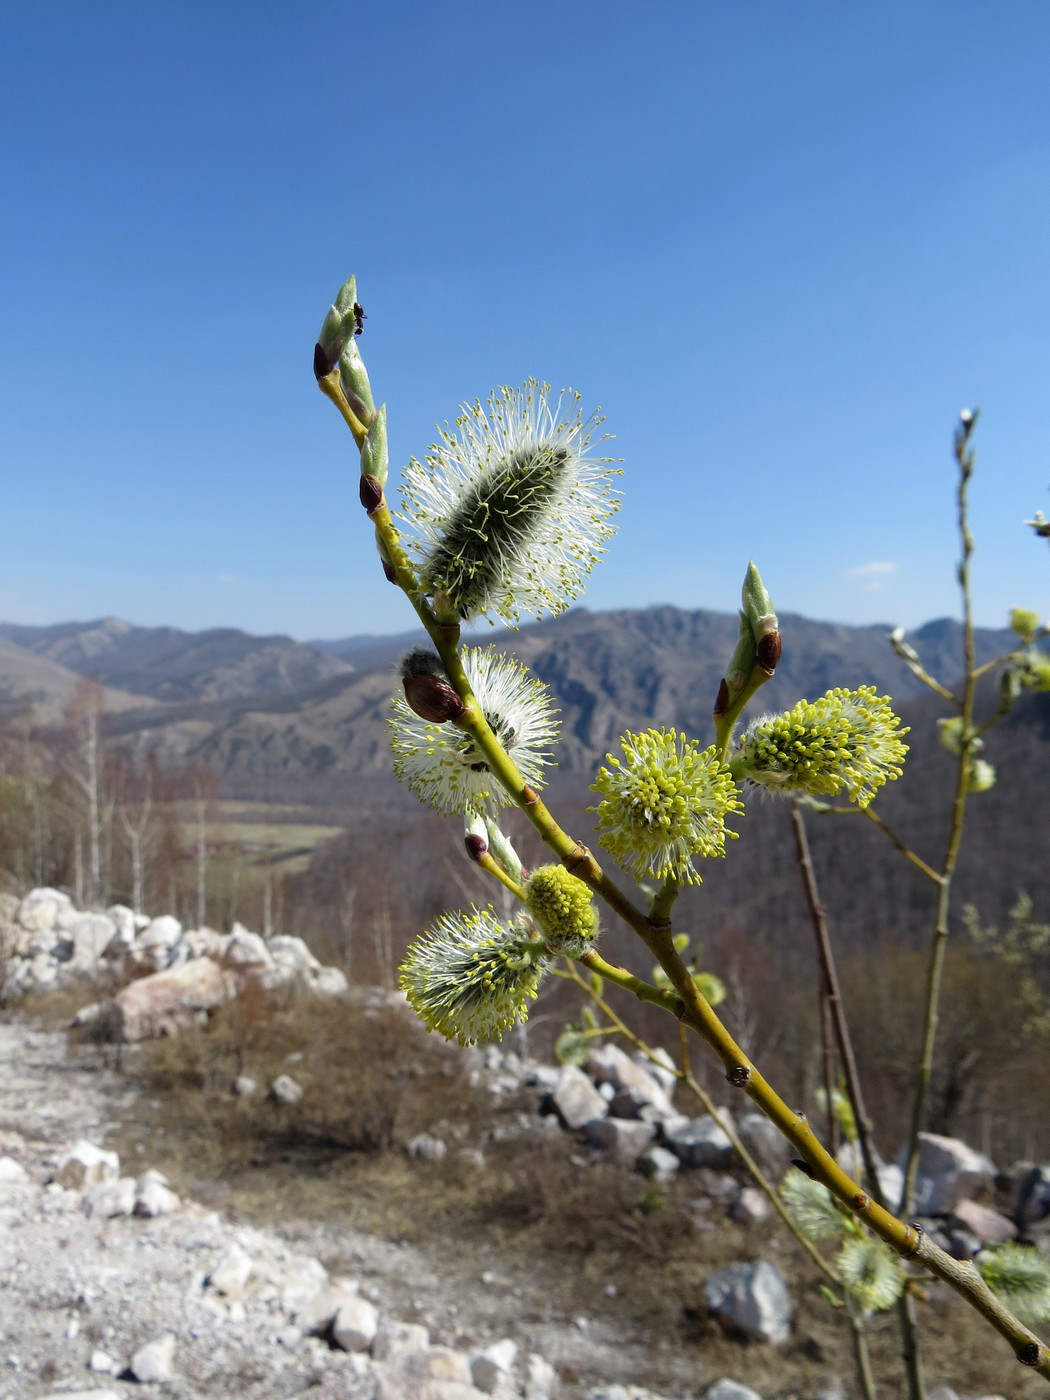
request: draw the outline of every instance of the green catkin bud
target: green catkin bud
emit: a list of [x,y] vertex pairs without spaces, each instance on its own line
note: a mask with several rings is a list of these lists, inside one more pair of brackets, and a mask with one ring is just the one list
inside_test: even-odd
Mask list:
[[1039,628],[1039,619],[1037,614],[1030,610],[1019,608],[1013,608],[1010,613],[1009,624],[1012,630],[1024,640],[1028,640]]
[[561,865],[540,866],[524,884],[524,898],[526,907],[545,936],[549,952],[571,957],[579,957],[592,944],[598,933],[599,915],[589,888]]
[[399,972],[399,984],[414,1012],[428,1028],[464,1046],[500,1039],[507,1028],[526,1020],[529,1002],[535,999],[549,960],[544,939],[525,918],[503,926],[492,909],[474,909],[469,913],[444,913],[409,947]]
[[522,863],[511,842],[493,818],[487,815],[484,818],[484,825],[488,846],[493,856],[509,877],[517,883],[521,883],[523,871]]
[[844,1242],[836,1258],[836,1270],[844,1287],[858,1307],[865,1313],[883,1311],[892,1306],[903,1290],[904,1279],[899,1260],[882,1241],[872,1236],[851,1238]]
[[978,758],[971,761],[967,778],[967,789],[972,792],[981,793],[990,790],[996,782],[996,770],[992,764],[983,759]]
[[360,457],[362,474],[372,475],[381,486],[385,485],[388,475],[388,457],[387,414],[386,405],[381,405],[368,429],[368,435]]

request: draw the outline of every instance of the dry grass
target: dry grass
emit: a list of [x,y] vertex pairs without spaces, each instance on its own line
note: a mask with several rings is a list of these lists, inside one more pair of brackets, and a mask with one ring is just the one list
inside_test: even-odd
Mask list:
[[[126,1065],[144,1083],[146,1112],[115,1145],[164,1169],[179,1189],[247,1220],[330,1222],[411,1244],[444,1260],[454,1239],[456,1257],[492,1261],[521,1284],[518,1313],[525,1322],[587,1311],[646,1356],[646,1373],[633,1378],[668,1394],[694,1393],[721,1374],[753,1385],[767,1400],[811,1400],[818,1378],[836,1371],[848,1382],[853,1373],[846,1328],[821,1297],[814,1273],[779,1228],[734,1226],[700,1190],[700,1174],[686,1172],[664,1190],[590,1152],[569,1134],[542,1131],[533,1093],[497,1099],[470,1078],[476,1059],[427,1036],[403,1010],[294,999],[279,1004],[259,995],[235,1001],[200,1032],[140,1048]],[[702,1309],[703,1280],[728,1262],[771,1257],[785,1273],[798,1307],[793,1340],[783,1348],[742,1345],[723,1336]],[[929,1376],[967,1393],[996,1392],[1012,1400],[1042,1394],[1042,1383],[1014,1375],[1007,1352],[954,1298],[938,1295],[922,1309]],[[902,1393],[898,1337],[892,1316],[873,1321],[870,1345],[887,1397]],[[449,1156],[437,1163],[412,1159],[402,1150],[409,1138],[432,1130],[449,1142]],[[264,1091],[278,1073],[290,1073],[305,1090],[300,1104],[280,1105]],[[237,1074],[250,1074],[261,1086],[257,1095],[237,1099],[230,1090]],[[483,1149],[484,1165],[465,1168],[460,1149]],[[459,1281],[464,1290],[476,1285],[483,1263]],[[520,1131],[521,1114],[530,1115],[531,1130]]]

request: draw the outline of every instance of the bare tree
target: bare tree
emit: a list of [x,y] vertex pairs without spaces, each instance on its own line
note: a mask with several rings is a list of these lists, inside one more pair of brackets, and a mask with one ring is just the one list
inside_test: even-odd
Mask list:
[[[103,745],[101,723],[105,708],[104,690],[97,681],[83,677],[78,679],[65,713],[71,747],[65,758],[65,770],[79,791],[82,801],[82,824],[75,849],[80,899],[86,896],[93,908],[101,906],[104,888],[102,851],[103,803]],[[86,833],[87,859],[85,863],[82,841]]]

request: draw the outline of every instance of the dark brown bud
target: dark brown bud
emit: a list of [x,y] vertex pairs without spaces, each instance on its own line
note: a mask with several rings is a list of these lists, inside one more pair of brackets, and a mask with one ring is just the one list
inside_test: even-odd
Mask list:
[[771,632],[762,636],[757,643],[757,662],[760,668],[770,676],[774,675],[782,650],[782,640],[779,632]]
[[395,570],[392,564],[385,559],[381,559],[382,568],[387,581],[392,584],[397,584],[397,579]]
[[402,682],[407,703],[414,712],[428,722],[441,724],[456,720],[462,715],[465,707],[462,700],[451,684],[446,679],[432,675],[407,676]]
[[315,378],[319,381],[327,376],[331,371],[333,366],[330,362],[327,354],[321,344],[316,343],[313,355],[313,367]]
[[469,834],[463,838],[467,853],[472,861],[479,863],[488,850],[487,844],[482,836],[474,834]]
[[815,1180],[816,1177],[813,1169],[808,1162],[800,1158],[795,1158],[791,1160],[791,1165],[795,1167],[811,1180]]
[[1023,1366],[1036,1367],[1041,1363],[1041,1348],[1039,1342],[1033,1341],[1026,1344],[1017,1352],[1017,1359]]
[[729,706],[729,693],[726,679],[723,677],[720,682],[718,690],[713,713],[713,718],[718,719],[727,713]]
[[359,493],[361,504],[370,515],[383,503],[383,487],[377,478],[369,474],[363,474],[360,479]]
[[726,1079],[731,1085],[738,1088],[743,1088],[748,1082],[751,1076],[751,1068],[748,1066],[741,1065],[733,1067],[727,1074]]

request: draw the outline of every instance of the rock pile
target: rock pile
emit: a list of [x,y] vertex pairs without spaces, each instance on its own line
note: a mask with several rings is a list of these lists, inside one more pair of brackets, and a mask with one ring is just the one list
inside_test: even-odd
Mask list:
[[236,923],[227,935],[205,927],[186,931],[171,914],[150,919],[118,904],[103,913],[78,912],[66,892],[40,887],[19,900],[0,894],[0,996],[10,1001],[30,991],[46,991],[72,985],[86,977],[114,994],[81,1010],[79,1024],[95,1021],[114,1040],[135,1041],[161,1034],[173,1034],[206,1018],[209,1012],[250,985],[271,992],[295,987],[324,997],[345,994],[348,982],[340,969],[322,966],[300,937],[277,936],[266,939]]

